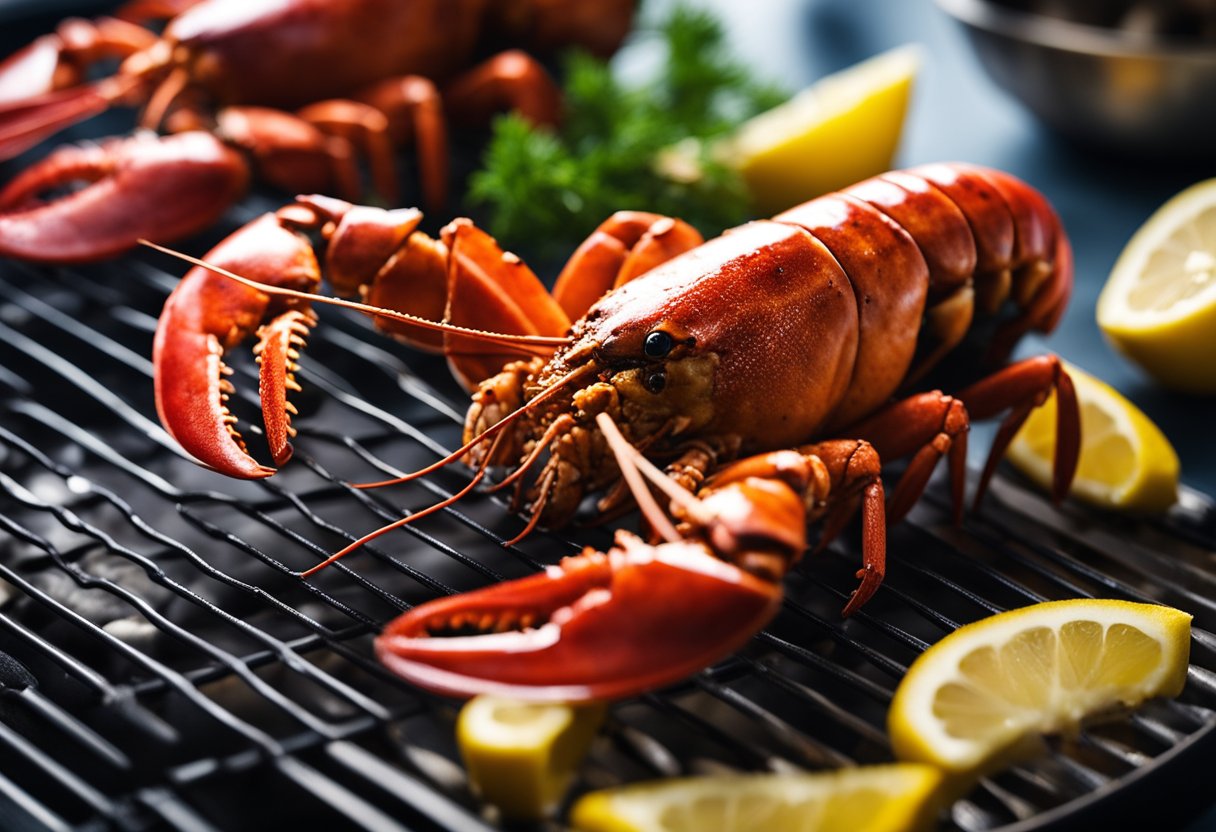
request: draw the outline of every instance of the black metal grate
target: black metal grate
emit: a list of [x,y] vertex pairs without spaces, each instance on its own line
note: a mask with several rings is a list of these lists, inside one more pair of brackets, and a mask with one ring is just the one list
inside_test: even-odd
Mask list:
[[[416,691],[384,671],[371,656],[371,638],[381,625],[413,603],[535,570],[609,534],[596,528],[565,538],[540,532],[517,546],[502,545],[523,527],[498,499],[481,495],[380,541],[305,583],[291,576],[363,532],[457,490],[464,473],[455,469],[397,489],[369,494],[344,485],[430,462],[455,444],[463,403],[442,362],[383,340],[361,319],[325,309],[305,358],[296,459],[275,478],[254,484],[230,481],[187,462],[155,422],[149,356],[154,321],[180,267],[140,252],[119,262],[78,269],[47,269],[6,262],[0,271],[0,468],[0,827],[21,829],[257,828],[303,820],[336,828],[464,828],[493,823],[470,794],[453,747],[454,704]],[[819,768],[889,760],[884,713],[901,673],[918,652],[961,623],[1034,600],[1088,595],[1162,601],[1195,613],[1193,664],[1184,696],[1057,743],[1041,761],[995,777],[955,807],[943,826],[969,830],[1037,828],[1127,809],[1131,795],[1180,793],[1152,809],[1159,820],[1190,806],[1182,790],[1215,756],[1216,514],[1209,499],[1190,491],[1166,521],[1139,524],[1069,506],[1057,510],[1010,478],[998,478],[986,509],[959,529],[949,525],[941,491],[935,489],[889,537],[889,579],[865,611],[846,622],[838,618],[857,564],[856,541],[844,539],[788,576],[784,611],[743,653],[677,687],[616,705],[576,789],[662,775],[730,769]],[[254,411],[251,361],[238,369],[244,415]],[[252,198],[228,219],[241,223],[272,204]],[[189,247],[204,251],[220,232]]]

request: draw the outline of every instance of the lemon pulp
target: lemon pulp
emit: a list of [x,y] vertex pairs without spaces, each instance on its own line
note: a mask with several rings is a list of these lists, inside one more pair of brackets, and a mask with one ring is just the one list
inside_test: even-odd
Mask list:
[[1118,707],[1132,707],[1151,697],[1178,695],[1185,681],[1189,656],[1191,615],[1168,607],[1119,601],[1078,599],[1043,603],[982,619],[943,638],[914,662],[897,689],[889,715],[891,739],[897,758],[934,764],[954,773],[985,771],[1020,747],[1024,741],[1045,733],[1076,730],[1084,718]]
[[[1082,448],[1071,493],[1082,500],[1105,508],[1148,513],[1165,510],[1176,501],[1180,465],[1177,454],[1160,429],[1139,409],[1107,384],[1070,364],[1066,366],[1076,388],[1081,416]],[[1054,392],[1045,404],[1032,412],[1010,445],[1007,456],[1013,464],[1045,489],[1050,487],[1056,428],[1056,401]]]
[[761,829],[767,832],[810,832],[847,829],[853,832],[875,832],[931,828],[936,812],[941,773],[931,767],[913,764],[891,764],[808,774],[763,774],[674,779],[637,784],[591,793],[578,800],[571,815],[574,828],[586,832],[748,832]]

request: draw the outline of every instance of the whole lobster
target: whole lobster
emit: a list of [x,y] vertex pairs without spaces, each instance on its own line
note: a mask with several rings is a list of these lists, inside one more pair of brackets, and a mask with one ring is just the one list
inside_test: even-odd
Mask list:
[[[470,489],[492,465],[516,465],[510,478],[536,522],[558,527],[570,520],[585,495],[606,491],[600,510],[621,511],[633,495],[666,542],[652,546],[623,533],[614,549],[570,559],[538,576],[423,605],[391,624],[376,645],[382,660],[404,676],[436,690],[464,695],[493,690],[534,697],[593,698],[624,695],[670,681],[733,650],[774,614],[781,596],[780,578],[803,552],[806,522],[823,519],[822,546],[860,509],[863,528],[861,583],[843,611],[851,614],[873,595],[885,572],[885,527],[912,507],[941,457],[948,457],[956,518],[961,516],[968,420],[1005,413],[975,495],[978,501],[1009,441],[1029,412],[1055,390],[1060,401],[1053,498],[1065,497],[1081,445],[1078,409],[1072,384],[1059,359],[1047,355],[1006,366],[955,394],[914,391],[918,382],[983,321],[990,324],[988,357],[1001,363],[1022,333],[1056,326],[1072,289],[1072,251],[1057,217],[1039,192],[999,171],[955,163],[885,174],[702,243],[696,231],[678,220],[630,212],[614,215],[577,250],[550,294],[522,262],[464,219],[450,224],[437,241],[416,232],[417,211],[387,212],[309,196],[236,232],[195,266],[168,300],[158,326],[154,356],[158,410],[166,427],[197,459],[233,476],[262,477],[274,471],[248,456],[227,409],[222,353],[257,328],[267,435],[277,463],[287,460],[293,364],[314,317],[307,305],[322,278],[311,237],[323,238],[330,282],[339,293],[363,292],[372,306],[411,310],[417,317],[376,309],[398,334],[445,352],[458,377],[475,389],[461,449],[427,470],[463,457],[478,469]],[[886,506],[879,461],[906,457],[909,462]],[[638,472],[669,494],[678,526],[651,502]],[[523,477],[548,455],[528,487]]]
[[[374,188],[390,205],[398,200],[393,144],[415,140],[423,202],[436,209],[447,197],[448,158],[446,117],[483,121],[497,109],[514,109],[537,124],[553,124],[560,115],[560,94],[542,65],[516,48],[476,63],[490,51],[511,44],[541,51],[577,44],[604,56],[616,50],[631,24],[634,0],[504,2],[500,0],[134,0],[118,13],[135,19],[171,17],[160,37],[134,23],[110,17],[93,22],[73,18],[0,63],[0,159],[11,158],[63,128],[117,104],[144,104],[143,127],[207,133],[153,147],[150,137],[59,149],[0,192],[0,255],[54,263],[99,259],[133,246],[139,238],[169,240],[207,227],[244,191],[250,158],[260,178],[291,193],[321,191],[355,199],[362,190],[357,156],[366,156]],[[114,56],[125,57],[116,75],[86,84],[88,65]],[[83,182],[84,189],[46,201],[42,197]]]

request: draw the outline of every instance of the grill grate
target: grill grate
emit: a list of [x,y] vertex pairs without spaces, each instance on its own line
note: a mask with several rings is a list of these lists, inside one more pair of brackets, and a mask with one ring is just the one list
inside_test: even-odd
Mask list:
[[[400,683],[375,662],[369,645],[377,629],[403,609],[430,598],[535,571],[586,544],[605,545],[607,529],[580,530],[576,541],[544,533],[504,547],[523,525],[499,499],[480,495],[373,544],[306,583],[291,576],[367,530],[450,494],[463,484],[458,470],[373,494],[343,484],[427,464],[456,444],[463,405],[442,363],[382,339],[361,319],[324,309],[305,358],[296,459],[270,481],[241,484],[200,469],[184,458],[155,422],[148,357],[156,315],[180,268],[153,254],[86,268],[49,269],[9,263],[0,272],[0,579],[0,814],[6,828],[98,829],[241,828],[303,820],[372,829],[469,828],[493,824],[470,795],[453,746],[454,705]],[[889,536],[890,576],[869,607],[845,623],[839,617],[858,558],[856,540],[844,539],[787,577],[782,615],[740,654],[676,687],[615,705],[603,738],[584,767],[578,790],[657,775],[736,769],[819,768],[886,760],[885,711],[899,677],[916,654],[958,625],[1002,609],[1050,598],[1092,595],[1167,602],[1196,613],[1193,664],[1184,696],[1054,744],[1044,758],[991,779],[956,807],[944,826],[967,830],[1040,828],[1125,809],[1141,784],[1182,792],[1189,760],[1211,759],[1216,689],[1215,512],[1209,499],[1192,491],[1163,522],[1132,523],[1069,505],[1055,510],[1017,482],[999,476],[984,512],[952,528],[943,491],[935,488]],[[239,412],[253,413],[256,383],[251,362],[238,365]],[[272,205],[253,197],[229,218],[235,226]],[[205,250],[219,233],[190,247]]]

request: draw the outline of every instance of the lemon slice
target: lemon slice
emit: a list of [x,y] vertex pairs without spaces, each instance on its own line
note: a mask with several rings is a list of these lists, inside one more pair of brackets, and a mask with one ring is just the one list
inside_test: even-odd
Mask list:
[[938,811],[937,792],[942,776],[932,767],[913,764],[890,764],[810,774],[772,774],[698,777],[647,782],[594,792],[581,798],[572,809],[573,828],[587,832],[736,832],[815,832],[819,830],[845,830],[865,832],[930,829]]
[[1188,667],[1191,615],[1169,607],[1120,601],[1079,599],[1044,603],[995,615],[958,629],[924,652],[909,669],[896,691],[887,720],[897,759],[929,763],[954,773],[985,771],[1018,752],[1023,744],[1043,733],[1074,731],[1085,717],[1123,706],[1134,707],[1150,697],[1178,695],[1185,681]]
[[1115,347],[1146,370],[1155,380],[1176,390],[1199,393],[1216,393],[1216,178],[1189,187],[1159,208],[1132,237],[1117,261],[1098,299],[1097,323]]
[[[1143,412],[1108,385],[1071,365],[1066,365],[1077,390],[1082,426],[1082,445],[1078,467],[1070,494],[1087,502],[1105,508],[1144,513],[1163,511],[1176,501],[1180,459],[1161,431]],[[1054,455],[1056,403],[1054,393],[1043,406],[1034,410],[1009,446],[1007,458],[1024,473],[1045,489],[1050,489],[1052,461]]]
[[506,818],[516,820],[538,820],[549,814],[564,793],[604,718],[605,706],[598,704],[577,706],[551,703],[529,703],[493,696],[479,696],[470,700],[461,710],[457,723],[457,741],[473,788],[483,800],[497,807]]
[[920,59],[918,46],[910,45],[888,51],[818,81],[788,101],[745,122],[719,149],[723,160],[737,167],[746,183],[758,212],[773,214],[827,192],[834,191],[890,169],[899,142],[910,96]]

